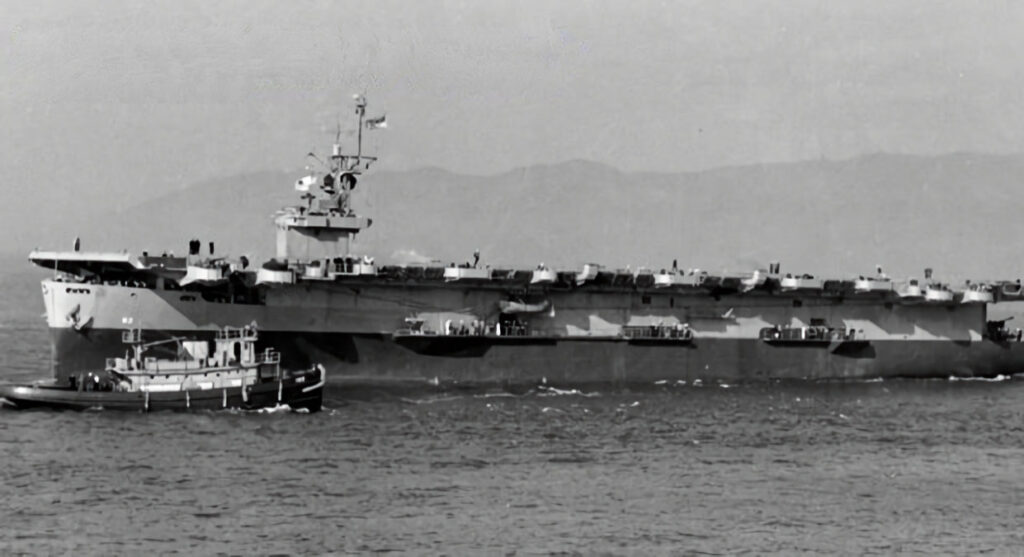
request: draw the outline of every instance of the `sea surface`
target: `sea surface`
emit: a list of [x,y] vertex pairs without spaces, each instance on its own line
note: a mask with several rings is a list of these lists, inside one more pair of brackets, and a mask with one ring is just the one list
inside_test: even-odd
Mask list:
[[[329,390],[324,413],[234,411],[142,414],[0,411],[0,554],[316,554],[583,555],[886,554],[1023,554],[1024,537],[1024,378],[996,380],[732,385],[655,385],[641,391],[593,392],[538,390],[524,395],[486,394],[352,400]],[[0,381],[24,381],[46,376],[48,352],[36,273],[0,273]]]

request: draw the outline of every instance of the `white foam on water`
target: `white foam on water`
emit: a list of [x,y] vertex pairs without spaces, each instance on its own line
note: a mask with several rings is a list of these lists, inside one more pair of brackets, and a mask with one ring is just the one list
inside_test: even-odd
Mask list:
[[475,398],[487,399],[492,398],[518,398],[522,396],[514,393],[506,392],[496,392],[492,393],[486,393],[472,396]]
[[1000,374],[994,377],[964,377],[950,376],[948,380],[952,382],[961,381],[969,381],[992,382],[999,382],[1006,381],[1012,379],[1012,376]]
[[431,396],[433,397],[417,398],[399,398],[400,401],[404,403],[420,405],[425,404],[431,404],[441,402],[447,402],[459,400],[466,398],[461,396]]
[[[256,409],[255,412],[261,414],[270,414],[292,412],[293,410],[289,405],[285,404],[279,404],[273,407],[263,408]],[[295,410],[293,411],[297,412],[300,410]]]
[[560,389],[541,385],[539,388],[538,396],[571,396],[594,397],[599,396],[601,393],[588,393],[575,389]]

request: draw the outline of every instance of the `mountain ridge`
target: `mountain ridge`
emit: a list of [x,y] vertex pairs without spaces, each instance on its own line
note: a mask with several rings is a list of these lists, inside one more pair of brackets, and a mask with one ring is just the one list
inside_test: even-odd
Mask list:
[[[522,167],[491,175],[464,175],[433,167],[404,171],[378,171],[363,177],[353,196],[357,212],[371,217],[375,224],[357,239],[356,248],[384,262],[411,254],[444,262],[465,260],[478,248],[486,264],[534,266],[540,262],[567,268],[591,261],[620,266],[661,268],[677,258],[686,267],[739,270],[766,266],[769,260],[782,261],[783,270],[842,275],[871,272],[877,262],[898,274],[919,275],[924,266],[936,267],[937,274],[970,278],[1024,275],[1024,250],[1013,245],[1024,233],[1019,177],[1024,176],[1024,156],[957,153],[935,157],[877,153],[849,159],[743,165],[692,172],[630,172],[584,159]],[[112,214],[112,225],[82,231],[91,248],[161,251],[170,246],[184,247],[191,237],[216,240],[219,252],[260,258],[272,256],[273,226],[268,222],[275,209],[300,202],[291,184],[304,172],[263,171],[202,182]]]

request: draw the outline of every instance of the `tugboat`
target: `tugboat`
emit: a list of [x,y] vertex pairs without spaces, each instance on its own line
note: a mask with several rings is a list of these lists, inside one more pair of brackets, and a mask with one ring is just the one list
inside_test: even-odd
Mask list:
[[[257,330],[254,324],[240,328],[226,327],[216,333],[213,354],[209,353],[209,342],[176,338],[144,343],[140,329],[123,330],[122,342],[131,347],[124,357],[107,358],[103,371],[82,373],[69,377],[66,382],[41,383],[26,385],[0,385],[0,401],[15,409],[42,408],[82,410],[94,408],[139,411],[241,408],[254,409],[288,405],[291,409],[321,410],[326,371],[321,365],[299,372],[282,370],[279,353],[269,348],[261,353],[256,352]],[[148,348],[172,343],[177,344],[177,358],[163,359],[145,355]]]

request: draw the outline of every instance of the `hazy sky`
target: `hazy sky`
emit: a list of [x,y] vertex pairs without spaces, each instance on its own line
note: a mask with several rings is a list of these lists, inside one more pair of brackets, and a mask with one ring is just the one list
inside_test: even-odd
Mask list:
[[1017,2],[866,1],[538,2],[269,2],[250,0],[243,2],[5,2],[0,14],[4,50],[0,62],[2,217],[15,228],[55,225],[64,213],[105,203],[125,204],[201,180],[253,170],[302,167],[305,152],[330,142],[339,113],[351,131],[351,93],[366,92],[372,114],[387,113],[390,129],[372,133],[369,148],[382,151],[382,166],[393,170],[435,165],[461,172],[490,173],[528,164],[586,158],[633,170],[693,170],[736,164],[854,156],[871,152],[936,154],[954,151],[1024,152],[1024,4]]

